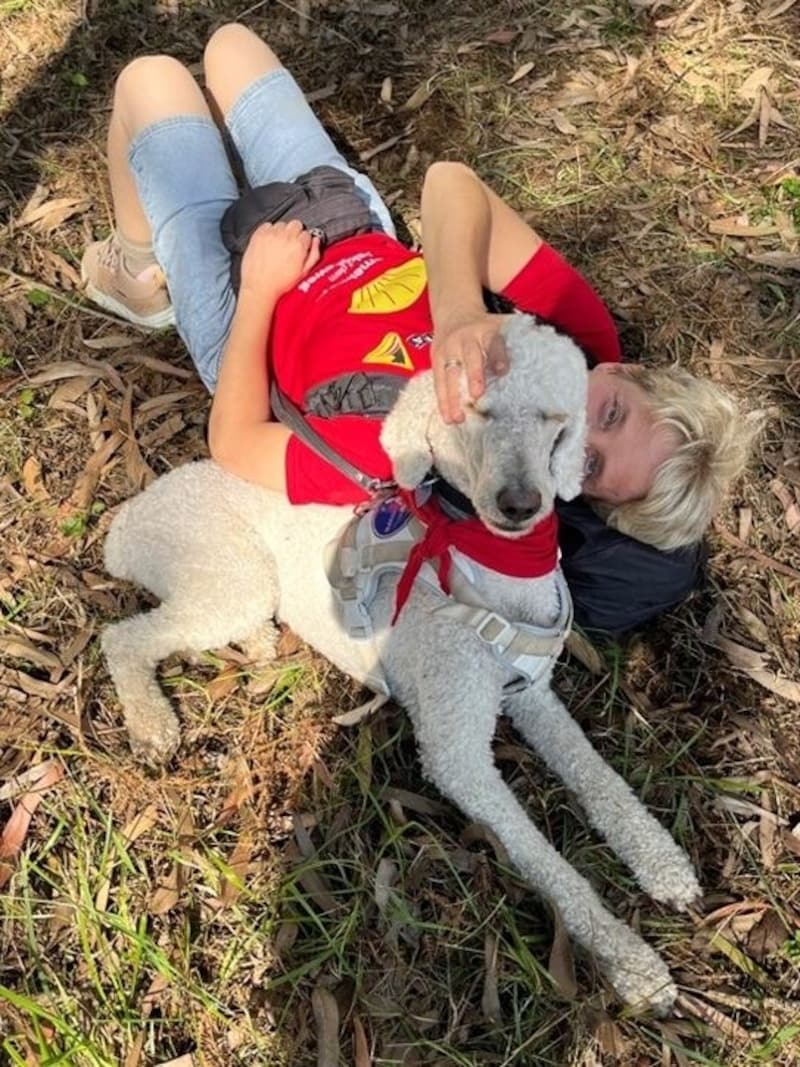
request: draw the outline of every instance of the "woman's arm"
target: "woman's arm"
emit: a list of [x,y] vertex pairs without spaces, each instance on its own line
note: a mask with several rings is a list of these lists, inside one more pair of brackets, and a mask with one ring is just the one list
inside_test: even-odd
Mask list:
[[212,457],[229,472],[270,489],[285,492],[285,453],[291,434],[282,424],[270,421],[269,374],[267,351],[273,313],[279,297],[294,285],[319,259],[319,243],[296,220],[288,223],[264,224],[252,236],[242,261],[240,290],[228,340],[224,349],[209,421],[209,446]]
[[462,419],[459,374],[447,372],[463,364],[472,398],[479,396],[484,389],[484,363],[497,373],[507,368],[507,358],[498,333],[501,319],[486,312],[482,296],[482,286],[499,293],[541,247],[542,240],[526,223],[467,167],[459,163],[439,162],[428,168],[422,192],[422,228],[434,328],[433,367],[440,407],[444,416],[453,422]]

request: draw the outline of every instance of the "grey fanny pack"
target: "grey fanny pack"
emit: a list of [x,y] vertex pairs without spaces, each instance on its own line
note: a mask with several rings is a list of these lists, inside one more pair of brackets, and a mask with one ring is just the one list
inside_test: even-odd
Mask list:
[[242,257],[252,234],[263,223],[299,219],[306,229],[317,234],[324,246],[354,235],[367,233],[375,229],[367,203],[359,193],[351,176],[337,168],[323,165],[312,169],[291,182],[274,182],[248,189],[225,211],[220,225],[223,242],[231,257],[231,280],[234,291],[238,293]]

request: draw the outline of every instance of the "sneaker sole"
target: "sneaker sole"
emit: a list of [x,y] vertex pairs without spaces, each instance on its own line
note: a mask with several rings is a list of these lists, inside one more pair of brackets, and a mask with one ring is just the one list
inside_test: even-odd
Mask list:
[[133,324],[146,329],[160,329],[175,325],[174,309],[171,305],[163,310],[148,316],[141,316],[132,311],[128,306],[93,286],[82,273],[85,294],[91,301],[104,309]]

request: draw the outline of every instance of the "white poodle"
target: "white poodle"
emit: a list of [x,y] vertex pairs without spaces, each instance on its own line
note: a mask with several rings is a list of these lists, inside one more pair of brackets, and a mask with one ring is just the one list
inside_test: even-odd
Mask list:
[[[563,637],[565,587],[558,568],[539,578],[507,577],[452,551],[452,598],[446,599],[432,580],[417,580],[395,624],[391,624],[400,564],[382,569],[366,605],[372,634],[356,641],[342,625],[342,603],[329,582],[326,549],[351,517],[349,509],[314,505],[293,508],[283,497],[232,477],[210,461],[175,469],[121,508],[106,541],[106,566],[113,575],[142,584],[162,601],[156,609],[108,626],[101,639],[135,753],[154,764],[168,760],[179,744],[179,724],[155,677],[157,663],[176,651],[197,652],[236,641],[259,660],[274,655],[277,618],[352,677],[378,688],[383,684],[411,715],[425,773],[464,813],[492,829],[527,882],[559,908],[571,936],[594,955],[616,990],[628,1002],[668,1012],[677,993],[664,962],[637,934],[607,911],[592,888],[539,833],[493,763],[492,741],[501,710],[581,801],[591,822],[651,896],[682,910],[701,892],[687,856],[596,752],[550,687],[552,665]],[[480,521],[497,537],[520,538],[551,512],[555,495],[571,499],[581,488],[587,371],[573,342],[527,317],[516,316],[506,328],[511,372],[492,381],[462,424],[446,425],[438,414],[431,372],[420,374],[407,384],[385,422],[382,439],[401,487],[417,487],[431,467],[472,502]]]

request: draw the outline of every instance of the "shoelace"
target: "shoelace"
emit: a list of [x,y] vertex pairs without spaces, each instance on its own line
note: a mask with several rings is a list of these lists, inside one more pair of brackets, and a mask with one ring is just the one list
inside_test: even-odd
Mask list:
[[112,271],[116,271],[119,265],[120,259],[120,247],[112,236],[102,245],[98,256],[98,260],[101,265]]

